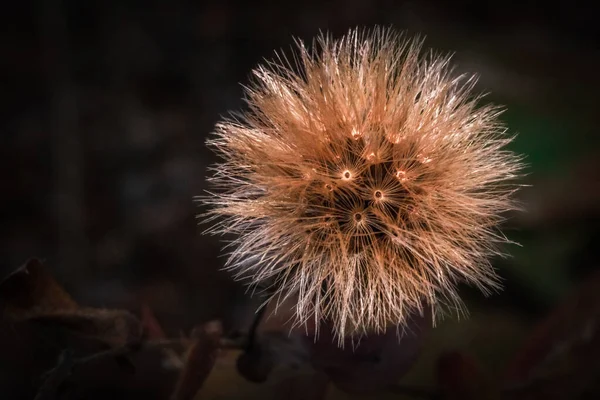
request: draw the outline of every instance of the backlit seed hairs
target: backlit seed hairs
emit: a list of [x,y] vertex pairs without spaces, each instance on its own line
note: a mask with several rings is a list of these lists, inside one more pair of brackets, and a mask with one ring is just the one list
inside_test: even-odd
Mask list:
[[352,30],[338,41],[322,34],[309,50],[301,41],[293,63],[281,56],[254,69],[254,79],[246,89],[248,110],[219,122],[207,143],[222,159],[211,168],[212,191],[199,199],[211,209],[201,217],[212,224],[207,232],[215,234],[235,233],[226,267],[240,279],[268,290],[273,301],[296,297],[295,323],[327,321],[339,340],[385,330],[390,325],[404,326],[409,316],[430,306],[434,311],[462,308],[455,284],[464,280],[486,292],[499,287],[497,277],[487,258],[498,253],[497,244],[508,240],[497,229],[502,213],[515,207],[511,197],[521,165],[520,157],[504,148],[512,139],[498,118],[500,110],[491,105],[478,106],[480,96],[473,96],[474,76],[453,76],[448,57],[421,53],[421,41],[407,39],[385,28],[371,31]]

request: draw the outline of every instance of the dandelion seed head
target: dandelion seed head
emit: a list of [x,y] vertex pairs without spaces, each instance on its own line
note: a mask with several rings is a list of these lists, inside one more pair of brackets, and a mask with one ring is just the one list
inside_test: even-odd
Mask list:
[[424,306],[437,310],[462,308],[456,288],[458,282],[467,282],[487,291],[498,287],[497,277],[488,259],[499,252],[497,244],[507,241],[498,229],[502,213],[515,207],[511,196],[521,167],[520,158],[504,147],[512,140],[498,118],[499,108],[489,105],[479,105],[479,98],[473,95],[474,77],[453,75],[448,58],[421,52],[421,40],[411,40],[384,28],[371,31],[352,30],[338,41],[323,34],[310,49],[300,42],[294,65],[280,55],[276,61],[257,67],[247,91],[248,111],[218,123],[208,145],[222,158],[210,179],[216,190],[200,200],[211,207],[204,219],[213,224],[208,233],[237,233],[226,268],[251,285],[269,286],[273,302],[297,295],[295,322],[300,325],[310,321],[329,320],[341,344],[345,337],[384,331],[390,325],[404,326],[411,313],[422,313]]

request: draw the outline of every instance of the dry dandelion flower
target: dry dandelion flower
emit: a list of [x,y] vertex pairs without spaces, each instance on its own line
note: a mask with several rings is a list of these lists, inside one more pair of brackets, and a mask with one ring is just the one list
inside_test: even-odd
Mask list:
[[497,229],[501,213],[515,207],[511,198],[516,186],[511,183],[521,169],[520,158],[504,148],[511,140],[498,118],[501,110],[492,106],[478,106],[479,97],[472,95],[475,77],[452,75],[448,58],[429,53],[421,56],[421,40],[408,40],[386,29],[370,32],[353,30],[338,41],[322,34],[310,50],[300,42],[295,64],[281,57],[254,70],[255,79],[247,89],[249,111],[216,124],[215,136],[206,142],[224,159],[213,167],[211,181],[217,190],[199,199],[213,208],[202,217],[213,223],[209,234],[236,233],[227,267],[252,284],[272,287],[271,298],[279,302],[292,295],[298,298],[295,312],[296,324],[328,320],[339,341],[396,325],[403,327],[411,313],[421,313],[426,306],[436,310],[461,307],[455,284],[463,280],[487,291],[498,287],[498,280],[487,258],[498,253],[497,244],[508,240]]

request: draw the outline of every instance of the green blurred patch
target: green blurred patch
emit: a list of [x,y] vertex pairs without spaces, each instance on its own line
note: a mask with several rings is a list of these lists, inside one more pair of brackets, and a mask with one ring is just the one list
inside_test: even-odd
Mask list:
[[557,171],[568,165],[575,163],[582,153],[588,151],[583,127],[568,115],[544,115],[515,104],[508,106],[502,117],[511,132],[517,134],[516,139],[510,144],[509,148],[517,153],[525,155],[525,161],[528,165],[527,172],[534,175],[539,174],[544,174]]

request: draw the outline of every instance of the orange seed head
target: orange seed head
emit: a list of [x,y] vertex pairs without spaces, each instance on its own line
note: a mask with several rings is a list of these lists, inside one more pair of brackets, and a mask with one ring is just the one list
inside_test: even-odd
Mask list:
[[210,234],[237,233],[226,268],[255,285],[269,286],[275,301],[297,295],[296,323],[329,320],[341,344],[344,337],[384,331],[389,325],[403,326],[411,312],[422,312],[424,306],[437,310],[461,307],[455,284],[463,280],[486,290],[498,288],[498,280],[487,258],[498,253],[497,244],[507,241],[497,228],[502,212],[515,208],[511,196],[517,186],[512,182],[521,168],[520,157],[504,148],[511,140],[498,117],[500,110],[490,105],[478,106],[479,98],[472,96],[475,77],[452,75],[447,56],[421,55],[421,41],[405,39],[389,30],[377,29],[372,32],[353,30],[339,40],[321,35],[311,50],[299,42],[298,62],[292,65],[283,59],[255,68],[253,81],[247,90],[248,112],[218,123],[213,137],[206,142],[223,160],[213,167],[211,180],[216,190],[199,199],[212,208],[204,217],[213,223]]

